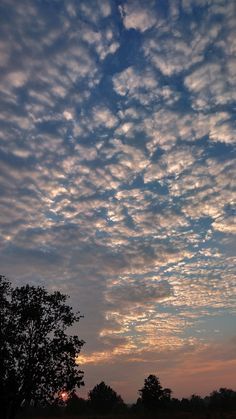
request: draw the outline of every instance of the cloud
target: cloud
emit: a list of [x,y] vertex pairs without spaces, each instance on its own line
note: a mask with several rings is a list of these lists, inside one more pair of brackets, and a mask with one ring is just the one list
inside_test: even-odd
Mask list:
[[14,71],[16,72],[12,72],[7,75],[6,80],[9,84],[9,87],[18,88],[18,87],[22,87],[25,83],[27,79],[27,75],[25,72],[21,71]]
[[185,82],[186,86],[192,94],[192,101],[194,109],[200,110],[204,109],[205,110],[217,106],[221,106],[235,101],[235,81],[231,74],[234,67],[233,61],[228,60],[225,67],[217,62],[215,63],[205,63],[186,77]]
[[97,107],[98,108],[93,109],[93,114],[95,125],[101,126],[100,125],[107,127],[105,128],[112,128],[116,125],[118,121],[117,119],[112,113],[109,109]]
[[73,114],[69,111],[65,110],[63,113],[64,118],[67,120],[73,120]]
[[[213,20],[211,13],[206,13],[205,18],[199,26],[191,17],[185,22],[181,22],[182,16],[178,18],[177,14],[179,10],[173,2],[173,6],[169,8],[169,21],[161,21],[159,25],[155,30],[155,35],[152,33],[144,39],[143,48],[145,56],[161,73],[168,77],[185,71],[204,61],[204,57],[205,51],[217,40],[222,27]],[[188,36],[186,33],[186,24],[189,28]]]
[[[113,383],[114,376],[118,378],[114,382],[117,386],[117,391],[125,395],[125,402],[136,400],[137,396],[137,389],[143,385],[143,380],[151,371],[159,376],[163,387],[167,387],[172,382],[173,397],[190,397],[194,392],[203,396],[210,393],[214,387],[216,382],[222,381],[232,389],[234,385],[234,379],[230,372],[235,366],[234,352],[235,348],[227,340],[227,348],[221,343],[217,345],[215,341],[208,345],[201,344],[194,342],[190,343],[183,348],[177,348],[174,350],[166,350],[162,352],[158,350],[158,343],[155,349],[139,354],[134,353],[127,356],[117,357],[116,363],[109,363],[109,368],[104,371],[102,360],[103,355],[107,361],[108,353],[100,354],[100,358],[95,359],[95,353],[92,363],[92,357],[88,358],[83,366],[86,372],[86,375],[89,380],[86,384],[85,393],[87,388],[91,388],[97,383],[96,379],[102,375],[107,382]],[[130,385],[130,375],[133,377]],[[189,371],[193,371],[192,372],[189,378]]]
[[117,93],[123,96],[127,94],[131,94],[131,98],[138,90],[146,89],[147,90],[151,90],[156,87],[157,87],[157,83],[152,73],[148,74],[143,73],[139,74],[135,72],[135,70],[131,67],[130,67],[124,71],[117,76],[113,78],[114,88]]
[[127,281],[127,283],[113,286],[111,290],[106,293],[106,297],[109,302],[119,307],[124,306],[127,308],[127,306],[137,305],[142,305],[152,303],[159,300],[165,299],[171,295],[171,290],[169,285],[167,281],[160,281],[156,283],[143,283],[139,281],[137,284],[132,281]]
[[148,8],[145,2],[129,0],[127,3],[120,7],[120,11],[122,19],[123,19],[123,23],[126,29],[135,29],[144,32],[148,29],[152,28],[155,25],[157,18],[155,15],[155,10],[153,6],[153,2],[150,2]]
[[159,159],[158,163],[154,163],[149,165],[146,170],[144,176],[144,183],[155,181],[153,180],[160,180],[169,176],[173,176],[177,177],[183,172],[187,171],[195,162],[199,158],[201,154],[201,150],[185,146],[182,149],[180,146],[177,150],[175,149],[167,153],[161,158]]
[[[174,92],[168,85],[161,86],[159,82],[158,83],[158,78],[154,71],[150,69],[136,69],[131,66],[126,69],[120,73],[116,74],[113,78],[113,85],[114,89],[119,95],[123,96],[129,100],[134,99],[144,106],[149,106],[152,104],[159,104],[164,102],[167,105],[172,104],[178,100],[179,96],[177,92]],[[122,116],[125,116],[124,112]]]
[[74,7],[78,6],[78,9],[85,17],[93,22],[96,22],[103,18],[107,18],[110,14],[111,12],[111,8],[110,1],[108,0],[103,0],[105,1],[101,2],[98,0],[92,0],[90,3],[83,1],[78,4],[74,3]]
[[216,219],[212,225],[212,227],[216,230],[227,233],[231,234],[235,234],[236,233],[235,222],[235,217],[231,216],[230,216],[226,218],[222,217]]
[[161,365],[164,377],[169,380],[173,371],[177,382],[182,382],[176,367],[181,364],[186,370],[201,358],[204,362],[202,370],[194,369],[195,377],[201,373],[214,375],[214,368],[223,368],[218,358],[215,364],[206,359],[207,349],[222,357],[219,347],[210,344],[209,339],[223,339],[232,332],[231,322],[224,332],[218,324],[221,318],[231,319],[235,313],[234,246],[234,189],[235,167],[233,157],[235,137],[234,105],[235,65],[234,9],[224,2],[196,1],[149,3],[128,1],[118,9],[114,2],[63,1],[55,14],[56,2],[24,2],[18,7],[13,0],[3,1],[3,8],[8,17],[1,30],[0,54],[2,58],[0,155],[1,163],[0,231],[1,269],[17,284],[29,282],[46,286],[51,290],[58,289],[71,295],[72,305],[78,305],[84,315],[80,333],[87,342],[83,358],[90,375],[89,382],[98,378],[106,369],[108,376],[113,367],[118,381],[127,381],[115,365],[121,365],[125,374],[136,368],[143,376]]
[[117,37],[115,33],[113,32],[112,28],[108,26],[106,30],[104,31],[95,31],[91,28],[86,26],[82,34],[82,38],[90,47],[94,48],[96,52],[99,56],[101,60],[104,60],[108,54],[114,54],[117,50],[119,47],[119,42],[117,41]]

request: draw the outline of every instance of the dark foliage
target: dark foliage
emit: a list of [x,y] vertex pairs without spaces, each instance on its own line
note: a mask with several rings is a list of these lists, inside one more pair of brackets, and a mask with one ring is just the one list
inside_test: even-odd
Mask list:
[[153,411],[159,408],[168,407],[170,403],[171,397],[171,390],[167,388],[163,389],[160,383],[159,378],[154,375],[150,375],[144,380],[144,384],[143,388],[139,390],[140,397],[137,403],[143,405],[147,409]]
[[182,400],[172,399],[172,404],[174,401],[174,410],[189,412],[219,412],[236,411],[236,392],[230,389],[220,388],[219,391],[213,391],[210,395],[203,398],[197,395],[193,395],[189,398],[183,398]]
[[75,358],[79,353],[84,342],[76,336],[67,336],[66,329],[80,320],[80,315],[73,312],[72,308],[66,304],[67,297],[59,292],[49,293],[44,288],[27,285],[13,289],[5,277],[0,276],[0,371],[1,377],[0,388],[1,418],[7,418],[11,419],[15,417],[15,412],[21,407],[44,402],[50,404],[56,397],[60,397],[60,393],[63,389],[69,393],[84,383],[82,381],[83,373],[77,367]]
[[65,413],[69,415],[83,415],[87,413],[88,411],[88,402],[82,398],[78,397],[74,392],[69,398],[66,404],[66,406]]
[[217,410],[236,410],[236,392],[231,389],[224,388],[220,388],[219,391],[213,391],[208,399],[209,407]]
[[158,412],[168,410],[172,412],[189,412],[196,414],[204,412],[207,414],[210,412],[217,412],[236,411],[236,392],[230,389],[220,388],[219,391],[214,391],[208,396],[204,398],[194,394],[189,398],[183,398],[181,401],[175,398],[171,398],[171,390],[167,388],[162,388],[158,377],[154,375],[150,375],[145,379],[143,388],[139,391],[140,397],[132,408],[135,413],[143,413],[148,409],[151,413],[158,411]]
[[121,410],[124,405],[124,403],[122,399],[111,387],[107,385],[102,381],[102,382],[94,387],[89,393],[89,404],[92,410],[96,412],[102,412],[100,413],[110,412],[116,410]]

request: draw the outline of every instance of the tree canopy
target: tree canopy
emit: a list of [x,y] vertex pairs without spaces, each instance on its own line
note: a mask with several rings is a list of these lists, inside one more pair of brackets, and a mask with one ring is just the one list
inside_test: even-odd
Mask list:
[[159,407],[164,406],[170,400],[171,396],[171,390],[167,388],[163,389],[157,376],[150,374],[144,381],[144,386],[139,391],[140,397],[139,402],[146,408],[150,410],[154,410]]
[[116,409],[122,406],[124,403],[122,399],[110,386],[106,385],[104,381],[102,381],[102,382],[94,387],[89,393],[89,400],[91,408],[96,411],[101,412],[108,412],[112,410]]
[[66,330],[81,318],[80,313],[74,313],[71,307],[65,303],[68,297],[58,292],[51,293],[42,288],[29,285],[13,288],[4,276],[0,275],[0,372],[1,376],[0,391],[0,400],[3,418],[12,419],[20,406],[45,402],[49,402],[60,396],[61,391],[65,391],[69,394],[77,387],[83,386],[83,372],[79,370],[75,359],[79,353],[84,342],[75,335],[68,335]]

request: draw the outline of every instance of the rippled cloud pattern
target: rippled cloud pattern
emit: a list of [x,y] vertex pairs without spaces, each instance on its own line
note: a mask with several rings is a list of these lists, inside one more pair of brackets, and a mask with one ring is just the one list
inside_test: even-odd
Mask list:
[[[0,261],[1,271],[17,284],[31,282],[70,294],[72,303],[79,306],[85,317],[81,322],[80,334],[87,342],[79,361],[84,366],[88,387],[104,378],[121,393],[134,400],[146,374],[161,372],[165,384],[181,395],[213,389],[216,377],[223,378],[219,385],[236,385],[231,370],[236,367],[235,346],[236,283],[235,278],[235,212],[236,4],[234,0],[119,0],[35,0],[1,0],[0,51]],[[185,373],[191,371],[194,378],[185,384],[180,369]],[[200,390],[197,385],[205,374],[206,379]]]

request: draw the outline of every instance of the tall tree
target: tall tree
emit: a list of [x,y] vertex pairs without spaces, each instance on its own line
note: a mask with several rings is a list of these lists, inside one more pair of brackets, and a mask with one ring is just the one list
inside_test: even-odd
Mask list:
[[122,406],[124,406],[124,403],[122,399],[111,387],[107,385],[102,381],[102,382],[94,387],[89,393],[89,401],[90,405],[94,411],[103,413],[108,412],[109,412]]
[[163,389],[157,376],[151,374],[144,380],[144,384],[143,388],[139,390],[140,397],[139,402],[140,403],[146,408],[150,410],[154,410],[158,408],[159,407],[165,407],[167,401],[169,401],[171,396],[171,390],[169,389]]
[[79,353],[84,342],[75,335],[68,335],[66,330],[81,318],[80,313],[74,313],[71,307],[65,303],[68,297],[59,292],[49,293],[44,288],[26,285],[14,289],[4,276],[0,276],[0,373],[1,377],[0,392],[0,401],[3,419],[13,419],[20,406],[52,401],[64,391],[71,393],[77,387],[83,386],[83,372],[79,370],[75,359]]

